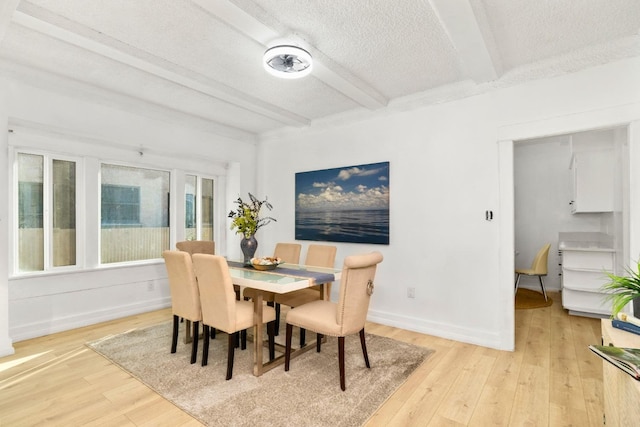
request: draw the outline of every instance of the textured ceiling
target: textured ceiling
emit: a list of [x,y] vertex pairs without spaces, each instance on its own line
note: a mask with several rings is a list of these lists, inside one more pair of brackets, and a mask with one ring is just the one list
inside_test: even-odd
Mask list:
[[[55,87],[82,92],[98,101],[140,106],[148,114],[160,114],[204,125],[216,133],[247,139],[288,127],[301,127],[351,114],[377,110],[409,100],[426,103],[466,96],[479,91],[575,70],[640,54],[640,0],[371,0],[365,1],[233,0],[4,0],[0,10],[0,71],[42,82],[43,76]],[[314,74],[299,80],[280,80],[265,73],[260,62],[265,49],[280,41],[297,44],[309,50],[314,58]]]

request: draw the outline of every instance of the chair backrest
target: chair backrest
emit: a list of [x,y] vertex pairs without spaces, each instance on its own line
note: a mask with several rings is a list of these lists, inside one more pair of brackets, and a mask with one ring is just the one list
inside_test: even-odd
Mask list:
[[381,252],[373,252],[368,254],[349,256],[345,258],[341,276],[340,287],[340,295],[337,310],[337,322],[341,327],[342,334],[346,335],[358,332],[364,327],[368,310],[370,298],[373,291],[373,282],[375,277],[377,264],[383,260]]
[[548,254],[550,249],[551,244],[547,244],[541,248],[536,255],[533,261],[531,268],[535,275],[547,275]]
[[192,255],[196,253],[211,254],[211,255],[215,254],[215,241],[197,240],[191,241],[185,241],[177,242],[176,246],[178,250],[187,252]]
[[336,246],[322,245],[311,244],[309,245],[305,260],[305,265],[312,266],[333,268],[335,264],[335,259],[337,250]]
[[236,306],[235,294],[226,259],[220,256],[205,254],[194,254],[193,259],[202,305],[202,309],[203,323],[229,333],[235,332]]
[[274,257],[280,258],[283,262],[288,263],[299,264],[301,248],[301,244],[289,243],[277,243],[274,252]]
[[172,303],[172,314],[194,321],[200,321],[202,317],[201,312],[201,302],[196,277],[194,272],[194,268],[190,254],[182,251],[164,251],[163,255],[168,276]]

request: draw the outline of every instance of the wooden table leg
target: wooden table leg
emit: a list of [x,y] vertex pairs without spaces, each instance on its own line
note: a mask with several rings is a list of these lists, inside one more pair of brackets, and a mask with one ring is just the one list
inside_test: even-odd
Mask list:
[[[328,301],[330,301],[330,293],[331,283],[325,283],[321,285],[321,289],[323,298],[323,300]],[[322,343],[326,343],[328,337],[324,336],[323,336],[321,340]]]
[[253,340],[254,350],[253,354],[254,358],[254,365],[253,372],[255,376],[261,376],[263,372],[263,324],[262,320],[263,316],[263,295],[262,291],[256,290],[256,294],[254,299],[254,338]]

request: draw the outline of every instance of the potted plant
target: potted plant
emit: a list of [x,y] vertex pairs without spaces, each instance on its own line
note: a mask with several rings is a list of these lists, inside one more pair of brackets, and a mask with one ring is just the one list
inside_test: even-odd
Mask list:
[[255,235],[257,230],[275,220],[273,217],[260,217],[260,211],[264,207],[270,210],[274,207],[268,202],[267,198],[260,200],[249,192],[249,202],[244,202],[240,196],[235,202],[238,205],[236,209],[229,212],[228,217],[232,218],[231,229],[236,231],[236,234],[242,234],[241,248],[244,256],[244,263],[248,264],[255,253],[258,245]]
[[626,269],[627,274],[623,276],[618,276],[607,272],[610,281],[601,288],[605,291],[610,292],[605,298],[612,303],[612,317],[616,317],[619,312],[629,303],[640,296],[640,262],[637,262],[636,271]]

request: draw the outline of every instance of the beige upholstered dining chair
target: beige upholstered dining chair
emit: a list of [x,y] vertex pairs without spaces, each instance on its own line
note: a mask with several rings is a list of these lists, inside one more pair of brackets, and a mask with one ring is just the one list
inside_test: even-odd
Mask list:
[[350,256],[345,258],[340,281],[340,295],[338,303],[323,300],[314,301],[291,309],[287,315],[286,324],[285,370],[290,368],[292,327],[296,326],[317,332],[317,351],[320,352],[322,337],[326,335],[338,337],[340,385],[342,390],[346,390],[345,381],[344,350],[345,336],[359,333],[361,345],[366,367],[370,368],[366,346],[364,328],[370,300],[374,287],[373,283],[377,266],[383,259],[382,254],[378,252],[374,252],[367,254]]
[[191,256],[187,252],[179,251],[164,251],[163,255],[168,276],[172,304],[173,326],[171,353],[175,353],[177,348],[178,333],[179,327],[179,319],[184,318],[191,322],[193,326],[193,335],[191,357],[191,364],[196,363],[199,331],[199,324],[202,319],[200,296]]
[[[279,258],[286,263],[298,264],[300,259],[301,245],[294,243],[277,243],[274,252],[273,257]],[[274,303],[275,294],[271,292],[263,292],[263,300],[269,303],[269,305],[273,305]],[[243,292],[244,299],[253,299],[256,294],[256,290],[251,288],[245,288]],[[278,323],[279,319],[275,322]]]
[[[206,240],[193,240],[191,241],[185,241],[177,242],[176,245],[177,249],[183,251],[187,252],[191,255],[198,253],[202,254],[206,254],[215,255],[215,242]],[[234,284],[234,289],[236,293],[236,298],[239,299],[240,297],[240,287],[235,285]]]
[[[191,255],[198,253],[215,255],[215,242],[207,240],[187,240],[187,241],[176,242],[176,248],[181,251],[187,252]],[[234,285],[234,289],[236,293],[236,296],[239,300],[240,294],[240,288]],[[215,329],[211,335],[215,338]]]
[[215,254],[215,241],[199,240],[193,240],[191,241],[182,241],[176,243],[176,249],[187,252],[191,255],[196,253],[211,254]]
[[[208,362],[208,353],[209,347],[210,327],[228,333],[227,380],[231,379],[233,371],[234,350],[237,339],[238,332],[254,326],[254,317],[253,302],[236,300],[231,277],[229,271],[227,262],[224,257],[204,254],[194,254],[193,258],[201,299],[204,330],[202,366],[206,366]],[[268,323],[267,328],[269,339],[269,353],[270,361],[274,359],[275,354],[273,321],[275,320],[275,310],[271,307],[264,307],[262,322]],[[257,337],[253,339],[262,339]]]
[[[310,302],[323,299],[322,286],[315,286],[313,287],[299,290],[283,294],[276,294],[274,298],[276,313],[276,333],[279,329],[280,311],[280,305],[286,305],[293,308]],[[335,259],[337,250],[336,246],[311,244],[308,248],[304,264],[310,266],[333,268],[335,264]],[[300,346],[304,346],[305,342],[305,330],[301,328],[300,335]],[[323,285],[328,287],[327,292],[330,296],[331,283]]]
[[542,277],[547,275],[548,254],[550,249],[551,244],[547,244],[541,248],[536,255],[532,263],[531,268],[527,269],[516,269],[515,293],[517,293],[521,275],[532,276],[537,276],[546,302],[547,300],[547,296]]

